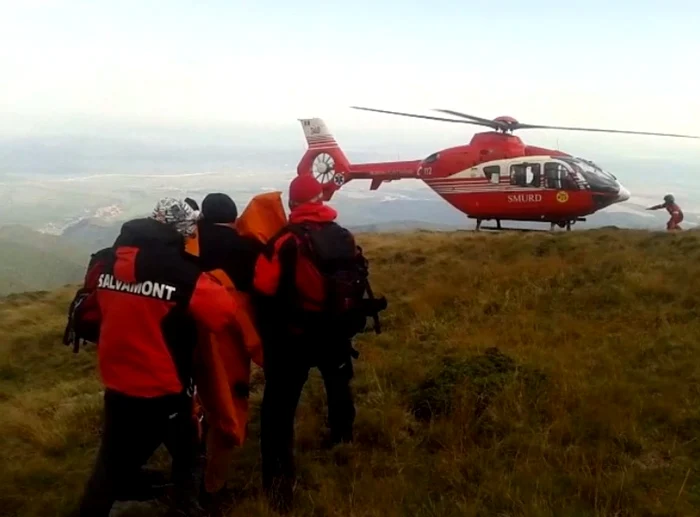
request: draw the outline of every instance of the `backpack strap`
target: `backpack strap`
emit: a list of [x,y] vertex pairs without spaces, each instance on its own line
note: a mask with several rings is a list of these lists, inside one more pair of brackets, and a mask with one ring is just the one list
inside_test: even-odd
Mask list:
[[82,335],[80,334],[76,327],[80,326],[80,317],[85,303],[91,296],[95,296],[100,275],[105,268],[109,268],[113,263],[114,258],[113,247],[105,247],[91,254],[83,280],[83,284],[76,292],[68,308],[67,321],[63,337],[63,344],[66,346],[72,345],[74,354],[78,352],[81,344],[89,341]]
[[311,260],[314,265],[318,268],[318,259],[314,252],[313,246],[310,235],[312,230],[308,224],[302,223],[288,224],[287,231],[293,234],[298,240],[300,245],[299,247],[301,252],[307,259]]
[[300,314],[304,314],[303,303],[304,301],[316,304],[316,301],[303,297],[296,283],[296,272],[298,256],[300,255],[309,260],[314,267],[322,274],[319,262],[315,254],[311,240],[311,233],[312,229],[310,223],[291,223],[287,225],[286,233],[291,233],[296,237],[298,254],[294,254],[294,259],[289,261],[288,278],[281,280],[288,284],[292,297],[298,304],[298,310]]

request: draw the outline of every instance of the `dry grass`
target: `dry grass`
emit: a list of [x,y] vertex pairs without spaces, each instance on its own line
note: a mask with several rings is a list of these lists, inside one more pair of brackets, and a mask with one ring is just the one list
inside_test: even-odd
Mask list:
[[[325,397],[319,377],[314,374],[306,388],[297,418],[297,451],[300,477],[295,516],[688,516],[700,514],[700,255],[700,235],[689,231],[681,235],[619,231],[593,231],[551,235],[475,235],[471,233],[362,237],[372,262],[375,288],[390,298],[382,336],[363,335],[357,344],[361,354],[354,383],[358,408],[356,444],[327,452],[320,449],[325,413]],[[75,506],[95,453],[100,419],[100,386],[95,374],[93,349],[75,355],[59,344],[68,292],[20,295],[0,303],[0,487],[0,515],[67,515]],[[231,516],[271,515],[259,495],[258,416],[254,410],[251,437],[231,469]],[[256,409],[260,398],[260,382],[253,395]]]

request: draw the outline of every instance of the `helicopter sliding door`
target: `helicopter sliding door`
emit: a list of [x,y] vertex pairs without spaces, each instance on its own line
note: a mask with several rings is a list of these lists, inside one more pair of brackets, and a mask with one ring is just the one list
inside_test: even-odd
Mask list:
[[524,187],[541,188],[542,179],[541,176],[541,165],[538,163],[526,163],[520,163],[512,164],[510,168],[510,183],[514,186]]

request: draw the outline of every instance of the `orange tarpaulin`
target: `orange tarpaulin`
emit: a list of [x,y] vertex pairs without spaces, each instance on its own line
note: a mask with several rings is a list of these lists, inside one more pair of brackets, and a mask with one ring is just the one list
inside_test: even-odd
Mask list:
[[[241,445],[246,438],[249,409],[248,404],[248,389],[250,378],[251,360],[262,366],[262,348],[259,336],[254,324],[253,314],[248,295],[237,291],[228,276],[221,270],[209,272],[224,285],[235,299],[239,308],[238,319],[239,331],[217,335],[200,332],[198,345],[195,357],[195,380],[199,402],[203,408],[208,425],[207,446],[207,469],[205,475],[205,490],[210,493],[222,488],[236,446]],[[265,243],[288,223],[279,192],[270,192],[254,197],[233,226],[241,235],[253,237]],[[199,256],[199,243],[196,235],[186,243],[186,252]]]
[[255,196],[247,206],[243,213],[239,216],[234,226],[238,230],[241,235],[255,238],[261,242],[266,243],[287,224],[287,217],[281,199],[281,192],[277,191]]

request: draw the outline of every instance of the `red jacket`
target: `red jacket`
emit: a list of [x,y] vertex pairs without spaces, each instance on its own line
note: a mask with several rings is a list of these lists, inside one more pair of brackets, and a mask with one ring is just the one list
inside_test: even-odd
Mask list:
[[665,208],[675,222],[682,222],[684,216],[682,211],[680,207],[674,202],[664,202],[664,203],[656,205],[650,208],[652,210],[656,210],[660,209]]
[[677,222],[681,222],[683,219],[683,213],[680,207],[675,203],[669,203],[665,204],[665,207],[668,212]]
[[236,325],[236,305],[225,288],[184,258],[184,244],[182,236],[173,229],[152,219],[139,219],[125,223],[114,245],[114,255],[99,278],[97,296],[101,317],[100,336],[98,344],[99,368],[106,388],[135,397],[153,397],[181,392],[191,386],[193,353],[197,338],[197,323],[215,333]]
[[[279,237],[271,242],[271,246],[267,251],[260,254],[256,262],[254,278],[254,290],[263,295],[272,297],[278,294],[284,274],[289,266],[294,267],[293,276],[294,285],[302,302],[302,308],[310,310],[319,309],[322,305],[324,298],[324,287],[323,278],[310,261],[299,252],[299,239],[292,233],[283,231]],[[315,223],[320,224],[332,222],[336,219],[337,213],[332,207],[318,203],[300,205],[291,211],[289,222],[293,224],[302,223]]]

